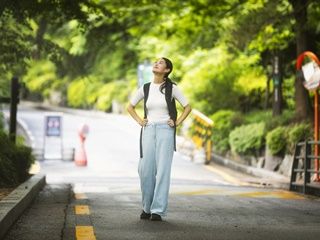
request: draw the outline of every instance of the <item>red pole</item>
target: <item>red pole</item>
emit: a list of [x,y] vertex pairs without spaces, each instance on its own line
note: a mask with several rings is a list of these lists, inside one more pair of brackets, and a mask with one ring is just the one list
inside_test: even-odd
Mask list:
[[[318,99],[319,93],[318,95],[318,90],[315,91],[314,103],[314,107],[315,115],[314,113],[315,131],[314,136],[315,142],[319,141],[319,116]],[[314,152],[315,158],[315,170],[318,171],[319,171],[319,161],[318,157],[319,153],[319,147],[317,143],[315,145],[315,154]],[[316,173],[316,177],[315,181],[319,181],[319,173]]]

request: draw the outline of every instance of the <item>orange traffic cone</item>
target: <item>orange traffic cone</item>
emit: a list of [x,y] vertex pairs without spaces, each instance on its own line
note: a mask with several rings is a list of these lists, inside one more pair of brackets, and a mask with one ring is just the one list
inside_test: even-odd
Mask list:
[[87,135],[89,131],[89,129],[87,125],[85,124],[83,124],[79,129],[78,133],[80,138],[80,147],[76,150],[74,160],[76,165],[79,166],[87,166],[87,157],[85,149],[85,147],[84,143]]
[[87,166],[87,158],[85,149],[84,144],[84,142],[82,142],[79,148],[76,150],[75,155],[75,164],[78,166]]

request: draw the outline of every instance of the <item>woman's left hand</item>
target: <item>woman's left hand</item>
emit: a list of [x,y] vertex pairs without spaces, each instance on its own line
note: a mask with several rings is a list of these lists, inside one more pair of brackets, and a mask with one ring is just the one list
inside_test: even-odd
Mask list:
[[170,127],[174,127],[175,125],[174,121],[171,119],[169,119],[168,122],[167,122]]

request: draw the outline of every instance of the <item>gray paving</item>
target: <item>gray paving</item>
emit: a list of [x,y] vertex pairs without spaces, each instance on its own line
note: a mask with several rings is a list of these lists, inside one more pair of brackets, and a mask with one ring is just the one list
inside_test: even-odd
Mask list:
[[64,228],[66,215],[65,212],[71,197],[71,186],[67,184],[61,184],[57,185],[51,184],[45,187],[39,194],[35,201],[33,203],[24,213],[18,220],[14,226],[11,229],[4,240],[60,240],[62,236]]

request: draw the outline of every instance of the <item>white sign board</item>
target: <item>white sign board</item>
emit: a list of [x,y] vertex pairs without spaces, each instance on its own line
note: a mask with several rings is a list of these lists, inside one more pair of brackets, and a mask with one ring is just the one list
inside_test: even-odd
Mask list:
[[62,131],[62,127],[63,113],[55,112],[50,112],[45,114],[44,119],[44,134],[43,143],[44,159],[62,159],[63,157],[63,152]]

